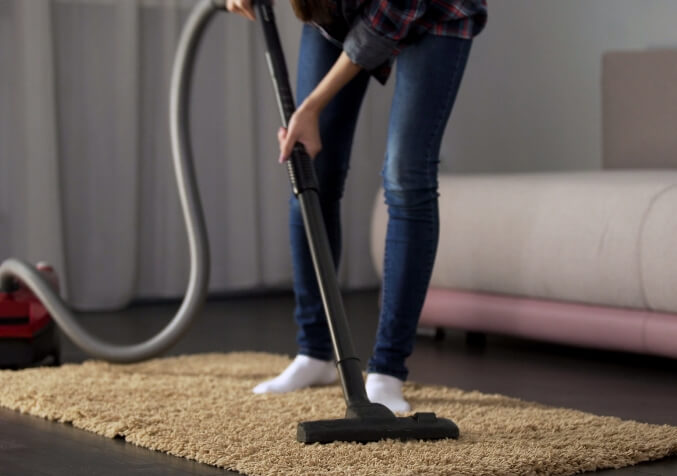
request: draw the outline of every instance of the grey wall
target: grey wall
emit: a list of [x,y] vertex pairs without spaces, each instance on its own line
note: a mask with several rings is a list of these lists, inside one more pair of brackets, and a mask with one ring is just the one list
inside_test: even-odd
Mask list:
[[601,125],[600,90],[601,56],[605,51],[662,47],[677,47],[677,2],[673,0],[571,0],[567,1],[547,0],[489,0],[489,26],[476,41],[462,89],[443,143],[443,170],[447,172],[493,172],[600,169],[601,165]]

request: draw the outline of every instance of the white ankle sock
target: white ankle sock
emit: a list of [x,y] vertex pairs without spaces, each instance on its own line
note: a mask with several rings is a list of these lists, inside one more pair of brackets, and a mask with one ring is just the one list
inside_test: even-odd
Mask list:
[[312,386],[329,384],[337,381],[337,372],[333,361],[326,361],[317,359],[304,355],[297,355],[290,365],[278,376],[270,380],[262,382],[253,389],[253,392],[257,394],[270,393],[284,393]]
[[384,405],[394,412],[408,412],[412,408],[404,398],[402,392],[403,381],[389,375],[374,373],[368,373],[366,381],[366,390],[368,398],[372,402],[379,403]]

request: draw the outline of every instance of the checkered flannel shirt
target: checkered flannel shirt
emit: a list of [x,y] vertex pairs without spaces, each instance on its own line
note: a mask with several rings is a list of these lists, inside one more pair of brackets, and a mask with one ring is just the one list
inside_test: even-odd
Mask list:
[[394,59],[404,47],[426,33],[470,39],[479,34],[486,24],[487,16],[487,7],[486,0],[329,0],[335,21],[328,25],[314,24],[325,37],[342,48],[354,63],[359,65],[368,71],[381,83],[385,83],[390,73]]

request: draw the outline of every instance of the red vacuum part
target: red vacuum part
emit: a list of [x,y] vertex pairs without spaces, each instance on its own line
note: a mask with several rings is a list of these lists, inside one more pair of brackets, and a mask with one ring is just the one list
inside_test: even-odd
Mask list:
[[[18,282],[17,289],[12,292],[0,292],[0,338],[31,338],[50,323],[51,317],[46,309],[30,290]],[[58,279],[54,270],[50,265],[40,263],[35,267],[42,273],[58,292],[59,288]]]
[[[43,359],[47,355],[53,355],[55,361],[58,361],[58,340],[55,334],[55,327],[52,319],[47,310],[32,292],[18,281],[11,291],[0,292],[0,366],[18,367],[27,365]],[[57,275],[52,267],[40,262],[36,267],[54,287],[58,292],[59,286]]]

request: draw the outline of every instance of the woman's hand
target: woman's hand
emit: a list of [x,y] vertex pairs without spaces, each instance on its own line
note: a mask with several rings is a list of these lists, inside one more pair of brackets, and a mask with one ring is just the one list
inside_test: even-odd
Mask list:
[[279,163],[282,163],[288,159],[292,152],[294,144],[298,142],[302,143],[310,157],[313,158],[319,153],[322,147],[319,129],[319,112],[314,108],[302,104],[292,116],[287,129],[281,127],[278,132],[278,138],[280,149]]
[[227,0],[226,5],[227,11],[239,14],[250,20],[254,21],[256,17],[255,18],[255,13],[250,0]]
[[345,52],[343,51],[331,69],[303,102],[290,120],[288,129],[280,128],[278,135],[280,146],[280,153],[279,162],[281,163],[288,159],[296,142],[302,143],[311,158],[315,157],[322,147],[319,130],[319,117],[320,113],[343,86],[351,80],[363,69],[352,62]]

